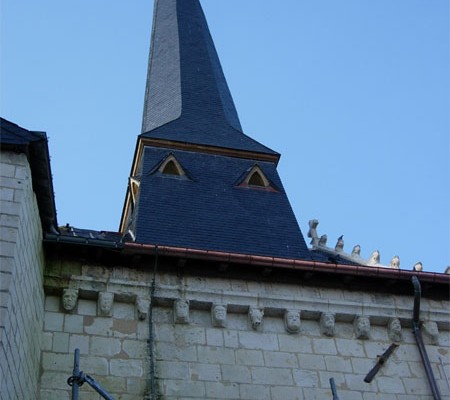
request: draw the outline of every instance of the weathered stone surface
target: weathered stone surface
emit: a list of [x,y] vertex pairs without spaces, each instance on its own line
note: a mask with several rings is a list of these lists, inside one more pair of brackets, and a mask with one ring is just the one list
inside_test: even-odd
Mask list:
[[[178,280],[165,277],[169,285],[156,292],[163,296],[153,310],[154,354],[158,390],[165,399],[236,399],[329,398],[331,394],[329,379],[334,377],[340,397],[359,400],[382,399],[377,392],[382,391],[388,399],[429,398],[429,391],[415,341],[409,329],[402,331],[402,342],[371,384],[364,383],[363,378],[390,344],[387,325],[392,317],[392,310],[385,309],[386,304],[399,304],[394,299],[371,305],[363,311],[381,325],[371,325],[370,338],[362,340],[356,338],[353,323],[361,307],[348,299],[376,299],[364,294],[344,297],[340,291],[329,291],[330,296],[337,294],[338,299],[325,299],[327,291],[321,288],[314,304],[308,300],[302,302],[301,312],[302,318],[300,331],[295,334],[286,332],[283,321],[285,310],[293,307],[292,299],[300,289],[280,284],[284,292],[280,293],[275,284],[263,285],[253,282],[251,287],[258,290],[259,300],[269,311],[262,330],[254,330],[249,322],[248,309],[255,303],[250,292],[217,294],[203,283],[197,285],[194,280],[187,280],[194,285],[187,290],[183,285],[189,305],[189,318],[181,321],[174,318],[174,301],[179,298]],[[59,373],[58,367],[71,368],[74,346],[80,348],[84,365],[94,370],[99,369],[99,379],[110,383],[114,396],[125,399],[141,399],[148,390],[148,377],[150,362],[148,343],[149,323],[136,318],[136,297],[119,296],[120,301],[115,301],[111,317],[100,316],[94,299],[79,299],[76,314],[62,313],[60,305],[50,298],[46,301],[46,326],[56,329],[47,333],[43,380],[50,373]],[[433,368],[438,368],[439,358],[448,356],[447,331],[439,329],[440,346],[428,345]],[[325,335],[321,326],[321,300],[326,310],[337,307],[335,329],[332,335]],[[134,282],[129,279],[142,275],[118,270],[110,273],[117,278],[115,289],[121,292],[131,293]],[[211,311],[212,304],[227,303],[226,327],[214,326]],[[429,303],[423,298],[424,308],[434,304],[433,314],[443,327],[447,326],[443,321],[450,313],[444,309],[449,304],[439,302]],[[396,312],[402,322],[410,318],[410,303],[405,303],[405,309],[400,307]],[[62,354],[55,351],[65,349],[67,334],[69,338],[67,358],[59,358]],[[215,287],[239,287],[243,285],[213,282]],[[44,390],[65,391],[57,384],[53,385],[47,380],[50,386]],[[140,281],[136,296],[145,294]],[[87,285],[86,281],[80,280],[76,285]],[[438,381],[441,386],[443,381],[438,372]],[[267,308],[265,304],[272,304],[275,308]],[[116,386],[112,384],[115,379],[119,380]]]

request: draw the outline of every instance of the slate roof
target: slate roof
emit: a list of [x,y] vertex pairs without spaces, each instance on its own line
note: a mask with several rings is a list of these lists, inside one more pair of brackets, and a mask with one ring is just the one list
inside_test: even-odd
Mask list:
[[13,151],[26,154],[31,167],[33,189],[36,195],[42,226],[45,231],[56,231],[57,223],[56,208],[55,204],[50,160],[47,137],[44,132],[29,131],[10,121],[0,117],[0,138],[1,150]]
[[343,257],[342,257],[338,254],[333,254],[324,250],[315,248],[316,249],[310,249],[310,253],[313,261],[323,262],[330,263],[345,265],[362,265],[355,260],[355,261],[348,260],[347,258]]
[[[140,181],[139,193],[131,225],[137,243],[164,245],[237,253],[310,260],[311,257],[284,190],[274,163],[268,162],[257,162],[261,169],[277,191],[268,191],[263,189],[237,187],[244,173],[254,167],[255,161],[218,155],[149,147],[144,150],[144,159],[141,177],[137,177]],[[187,178],[161,174],[157,169],[161,162],[172,153],[186,172]]]
[[46,137],[45,133],[41,132],[36,132],[25,129],[12,122],[0,117],[0,142],[2,147],[11,146],[26,146],[33,142],[42,141],[42,140],[46,141]]
[[270,154],[278,154],[272,150],[243,134],[240,122],[211,37],[199,0],[155,0],[155,8],[143,118],[142,137],[146,137],[213,146]]

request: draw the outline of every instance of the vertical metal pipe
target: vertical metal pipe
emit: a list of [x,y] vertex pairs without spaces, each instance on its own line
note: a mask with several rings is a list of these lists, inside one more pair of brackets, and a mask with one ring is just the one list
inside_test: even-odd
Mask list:
[[332,392],[333,400],[339,400],[335,383],[335,382],[333,377],[329,379],[330,384]]
[[441,400],[441,397],[439,391],[431,366],[426,350],[421,333],[420,326],[420,321],[419,317],[420,313],[421,286],[417,277],[413,275],[412,279],[412,283],[414,287],[414,305],[412,327],[413,325],[413,332],[415,337],[425,370],[433,396],[435,400]]
[[155,250],[156,250],[154,267],[153,272],[153,276],[150,288],[150,294],[149,317],[149,337],[148,344],[150,360],[150,380],[151,400],[156,400],[155,369],[153,342],[153,312],[154,298],[156,283],[156,273],[158,265],[158,247],[156,244]]
[[[80,354],[80,350],[76,347],[74,354],[74,365],[72,377],[78,377],[80,372],[79,367]],[[78,400],[79,398],[79,386],[77,380],[73,380],[72,391],[72,400]]]

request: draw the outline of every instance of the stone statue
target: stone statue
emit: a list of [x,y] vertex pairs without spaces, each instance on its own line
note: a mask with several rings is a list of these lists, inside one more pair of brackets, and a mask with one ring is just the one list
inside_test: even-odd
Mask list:
[[399,269],[400,269],[400,260],[398,256],[394,256],[391,260],[390,263],[390,268]]
[[319,242],[319,239],[316,228],[317,228],[319,221],[315,219],[309,221],[309,230],[307,236],[312,239],[311,240],[310,244],[313,246],[317,246]]
[[218,304],[214,304],[211,308],[211,312],[212,324],[213,326],[222,328],[226,327],[227,319],[227,307],[226,305]]
[[321,314],[320,321],[320,328],[321,332],[323,335],[331,337],[335,335],[335,314],[330,312],[325,312]]
[[341,252],[343,251],[344,243],[343,239],[343,235],[341,235],[338,239],[335,247],[335,251],[337,252]]
[[300,311],[294,310],[286,310],[284,314],[284,319],[286,331],[289,333],[298,333],[300,330],[301,322],[300,315]]
[[110,316],[112,315],[112,311],[114,296],[114,294],[109,292],[99,292],[98,299],[98,314],[101,316]]
[[397,318],[392,318],[388,323],[388,336],[391,341],[396,342],[400,342],[402,339],[402,329],[400,320]]
[[436,345],[440,344],[439,343],[439,332],[437,323],[433,321],[428,321],[422,324],[424,336],[428,338],[431,344]]
[[360,253],[361,249],[360,245],[355,245],[353,248],[351,255],[353,257],[360,257]]
[[251,325],[254,330],[256,330],[261,327],[263,320],[264,313],[263,309],[257,308],[250,308],[249,311],[249,317]]
[[376,265],[380,263],[380,254],[378,250],[375,250],[372,254],[369,260],[369,265]]
[[185,324],[189,323],[189,301],[184,299],[177,299],[174,303],[174,322],[177,323],[181,324]]
[[138,296],[136,299],[136,306],[138,319],[142,321],[146,319],[148,312],[150,304],[150,302]]
[[63,290],[62,302],[63,306],[63,308],[67,311],[72,311],[76,308],[77,304],[78,296],[78,289],[73,289],[67,288]]
[[414,265],[413,270],[414,271],[422,272],[423,270],[423,266],[421,262],[418,262]]
[[354,329],[355,335],[357,339],[369,339],[370,335],[370,319],[367,317],[361,316],[359,316],[355,318],[354,325]]
[[321,246],[325,247],[327,243],[327,235],[325,234],[321,236],[319,240],[318,245]]

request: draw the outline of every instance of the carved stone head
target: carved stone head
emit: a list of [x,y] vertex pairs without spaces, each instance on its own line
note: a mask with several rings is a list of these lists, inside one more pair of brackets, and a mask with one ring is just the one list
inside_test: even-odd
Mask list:
[[63,290],[62,300],[63,308],[67,311],[73,311],[75,308],[77,304],[78,296],[78,289],[72,289],[68,288]]
[[216,327],[226,327],[227,317],[227,309],[226,305],[218,304],[213,304],[211,311],[212,324]]
[[252,328],[256,330],[257,329],[262,325],[263,320],[264,312],[262,309],[258,308],[250,308],[249,311],[249,317]]
[[400,342],[402,339],[402,329],[400,320],[397,318],[391,318],[388,324],[388,335],[391,341],[396,342]]
[[147,316],[150,304],[149,300],[144,299],[140,297],[137,297],[136,302],[137,315],[139,320],[145,320]]
[[424,325],[422,326],[423,330],[424,336],[428,338],[431,344],[436,345],[440,344],[439,343],[439,332],[437,323],[433,321],[428,321],[422,324]]
[[294,310],[286,310],[284,314],[284,317],[285,327],[288,333],[296,333],[300,331],[301,323],[300,315],[300,311]]
[[185,324],[189,323],[189,301],[184,299],[177,299],[174,303],[174,322],[177,323],[181,324]]
[[335,314],[330,312],[326,312],[321,314],[320,321],[320,325],[321,333],[324,335],[331,337],[335,335]]
[[98,299],[98,309],[99,315],[106,316],[111,316],[112,312],[113,302],[114,298],[114,294],[109,292],[99,292]]
[[357,339],[369,339],[370,335],[370,320],[368,317],[360,316],[355,319],[354,323],[354,327],[355,335]]

